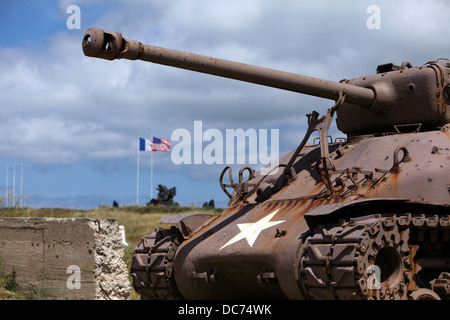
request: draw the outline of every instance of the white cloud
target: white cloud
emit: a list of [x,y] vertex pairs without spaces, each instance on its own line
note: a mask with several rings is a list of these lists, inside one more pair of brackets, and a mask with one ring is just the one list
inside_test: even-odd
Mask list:
[[[450,50],[450,20],[448,16],[450,4],[447,0],[351,1],[245,0],[169,0],[60,0],[54,9],[62,24],[60,31],[20,48],[0,50],[0,158],[4,161],[23,161],[31,167],[53,168],[35,182],[37,191],[60,195],[104,192],[123,195],[133,201],[137,136],[149,137],[151,133],[163,138],[170,138],[172,131],[178,128],[193,130],[194,120],[203,120],[203,129],[216,128],[223,132],[227,129],[280,129],[280,155],[296,148],[306,131],[306,114],[314,110],[324,114],[333,101],[137,61],[108,61],[85,57],[81,49],[82,34],[90,26],[123,33],[124,37],[155,45],[263,66],[337,81],[374,73],[377,65],[389,62],[399,64],[406,60],[416,65],[441,57],[447,57]],[[217,179],[224,165],[194,165],[176,166],[171,163],[167,153],[155,153],[155,188],[157,177],[169,186],[177,185],[177,200],[187,196],[185,203],[209,200],[215,186],[221,194]],[[67,6],[80,5],[82,30],[66,30]],[[368,5],[377,4],[381,10],[381,30],[369,30],[366,25]],[[149,156],[141,156],[141,175],[148,174]],[[341,137],[334,123],[331,129],[333,137]],[[141,178],[141,190],[149,189],[144,184],[148,179]],[[240,165],[234,165],[233,170],[235,179]],[[91,184],[87,191],[86,180]]]
[[[194,120],[202,120],[208,128],[228,129],[243,128],[280,128],[281,148],[295,148],[298,142],[282,137],[283,132],[301,131],[307,122],[304,114],[314,110],[324,113],[333,102],[288,92],[136,61],[107,61],[85,57],[82,53],[80,32],[76,33],[67,30],[47,38],[48,52],[30,52],[23,49],[0,49],[0,97],[2,105],[0,112],[0,151],[5,156],[23,157],[32,161],[48,163],[65,163],[85,158],[129,157],[134,155],[133,146],[138,135],[148,136],[153,133],[167,139],[176,128],[192,128]],[[118,1],[75,1],[82,9],[82,19],[97,4],[105,5],[105,11],[98,16],[94,26],[121,33],[126,37],[147,43],[270,67],[335,80],[374,73],[377,64],[409,60],[415,65],[449,54],[450,44],[444,40],[449,38],[450,22],[447,18],[449,6],[446,1],[376,1],[381,9],[381,30],[368,30],[366,25],[368,1],[354,2],[308,1],[250,1]],[[67,7],[68,1],[61,0],[57,11]],[[34,151],[24,154],[20,150],[30,149]]]
[[132,151],[122,135],[119,133],[105,129],[99,123],[88,122],[66,121],[59,117],[54,115],[48,116],[28,118],[15,118],[3,123],[0,129],[0,135],[2,139],[0,142],[0,153],[14,157],[24,159],[30,162],[45,163],[54,163],[71,164],[83,159],[101,159],[122,158],[130,155]]

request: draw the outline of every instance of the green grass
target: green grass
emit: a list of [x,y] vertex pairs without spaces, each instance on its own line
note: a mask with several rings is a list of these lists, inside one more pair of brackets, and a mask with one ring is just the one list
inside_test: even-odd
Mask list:
[[20,292],[19,288],[15,280],[15,273],[13,269],[11,272],[6,272],[0,262],[0,300],[26,300],[27,296]]
[[[65,218],[84,218],[107,219],[115,219],[119,225],[125,226],[126,240],[129,246],[125,248],[123,259],[129,271],[132,253],[142,237],[152,232],[156,229],[161,218],[168,214],[188,214],[192,213],[215,214],[220,214],[223,209],[209,209],[190,207],[138,206],[129,206],[127,207],[101,207],[91,210],[80,210],[52,208],[44,209],[20,208],[6,208],[0,209],[0,217],[42,217]],[[11,299],[19,299],[19,296],[15,296],[13,291],[9,292],[6,288],[1,287],[2,276],[0,273],[0,291],[3,291],[5,296],[0,296],[0,300],[7,299],[7,295],[11,295]],[[133,290],[131,299],[139,299],[139,297]]]

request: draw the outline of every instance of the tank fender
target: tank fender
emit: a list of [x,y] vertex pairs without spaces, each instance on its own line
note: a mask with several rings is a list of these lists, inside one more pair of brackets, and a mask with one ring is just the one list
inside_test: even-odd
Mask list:
[[176,215],[167,215],[162,217],[159,222],[161,224],[175,224],[181,233],[185,240],[191,237],[195,230],[202,226],[205,223],[213,217],[216,217],[216,215],[204,214],[180,214]]
[[433,212],[440,213],[438,212],[446,213],[450,209],[450,205],[442,204],[438,204],[422,203],[400,198],[380,198],[376,199],[366,199],[356,200],[351,202],[327,204],[315,207],[304,214],[304,217],[310,229],[317,225],[340,219],[346,219],[380,213],[408,213],[423,212],[427,209],[433,208]]

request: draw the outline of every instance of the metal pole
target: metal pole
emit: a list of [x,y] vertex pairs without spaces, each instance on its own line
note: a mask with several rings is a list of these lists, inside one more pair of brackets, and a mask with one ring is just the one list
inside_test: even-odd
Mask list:
[[136,205],[139,205],[139,167],[140,147],[140,137],[138,137],[137,155],[137,190],[136,201]]
[[15,162],[13,165],[13,197],[12,195],[13,207],[17,206],[15,204],[16,201],[15,196]]
[[[150,202],[153,198],[153,147],[152,145],[151,152],[151,182],[150,189],[151,187],[150,198]],[[151,135],[151,142],[153,145],[153,132]]]
[[20,206],[22,209],[23,205],[23,163],[21,163],[21,171],[20,188]]
[[5,197],[6,207],[9,207],[9,180],[8,182],[9,174],[9,166],[7,163],[6,168],[6,188]]

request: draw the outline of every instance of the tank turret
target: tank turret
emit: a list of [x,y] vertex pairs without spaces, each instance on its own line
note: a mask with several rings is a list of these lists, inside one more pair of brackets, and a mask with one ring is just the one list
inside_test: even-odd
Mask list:
[[[169,229],[159,228],[143,238],[134,251],[130,270],[135,290],[145,299],[434,299],[450,299],[450,117],[450,62],[444,58],[416,67],[405,61],[399,67],[391,63],[378,66],[376,74],[337,82],[152,46],[124,38],[118,33],[92,28],[87,30],[82,42],[84,55],[112,60],[117,59],[142,60],[334,100],[334,104],[323,117],[316,112],[308,114],[307,133],[296,149],[281,156],[269,169],[256,172],[246,165],[239,171],[239,182],[234,183],[229,166],[220,175],[220,185],[230,199],[229,206],[219,215],[170,215],[162,218],[160,223],[174,225]],[[338,142],[328,141],[328,130],[336,112],[338,128],[349,137]],[[313,131],[319,131],[320,144],[306,144]],[[223,182],[228,169],[230,183]],[[248,179],[243,179],[244,171],[249,171]],[[232,195],[226,189],[233,188]]]

